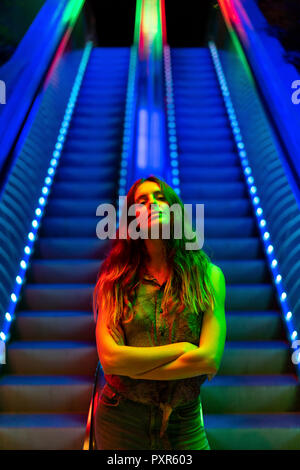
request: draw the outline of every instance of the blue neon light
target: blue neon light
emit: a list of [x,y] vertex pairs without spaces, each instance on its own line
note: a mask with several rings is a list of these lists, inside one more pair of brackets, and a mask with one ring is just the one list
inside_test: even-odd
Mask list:
[[[7,341],[9,338],[10,323],[14,317],[15,308],[20,294],[21,286],[24,280],[29,258],[32,251],[33,244],[36,238],[37,233],[49,193],[50,188],[53,182],[53,178],[46,177],[44,182],[48,185],[43,187],[41,191],[43,195],[38,200],[38,206],[34,212],[38,219],[33,219],[32,224],[33,230],[27,233],[28,243],[24,248],[25,255],[20,262],[20,270],[16,278],[16,282],[13,291],[10,296],[11,300],[5,314],[5,321],[3,325],[3,331],[0,332],[0,337],[3,341]],[[61,139],[61,132],[67,133],[67,129],[69,125],[74,107],[83,77],[88,61],[92,47],[92,43],[88,42],[85,47],[69,100],[62,125],[55,145],[55,149],[53,153],[47,173],[54,176],[55,172],[55,169],[50,167],[56,167],[58,163],[65,138]]]
[[[291,322],[292,317],[292,313],[289,309],[287,299],[287,293],[283,291],[282,278],[278,271],[278,262],[274,254],[274,248],[270,241],[271,236],[269,231],[265,230],[267,223],[266,219],[261,218],[263,213],[263,209],[259,207],[255,212],[260,232],[267,258],[274,281],[277,293],[286,323],[287,330],[290,336],[290,340],[294,340],[298,335],[298,334]],[[221,88],[228,114],[232,117],[235,114],[226,80],[222,68],[217,49],[213,41],[209,41],[209,47],[219,83]],[[247,154],[240,131],[235,137],[239,136],[239,141],[236,148],[244,150],[238,152],[241,159],[242,166],[245,166],[244,171],[245,176],[252,172],[247,158]],[[249,182],[249,177],[245,178],[252,203],[255,207],[259,202],[259,198],[256,194],[257,192],[257,188],[254,184],[254,177]],[[238,127],[238,121],[235,116],[234,122],[230,119],[232,130]],[[298,367],[298,374],[300,370],[300,358],[297,365]]]
[[165,82],[166,94],[166,106],[167,124],[169,147],[170,163],[171,167],[172,185],[175,192],[180,196],[180,184],[179,171],[177,167],[179,166],[178,159],[178,151],[176,131],[175,109],[173,87],[172,73],[171,60],[170,47],[166,44],[163,49],[164,61]]

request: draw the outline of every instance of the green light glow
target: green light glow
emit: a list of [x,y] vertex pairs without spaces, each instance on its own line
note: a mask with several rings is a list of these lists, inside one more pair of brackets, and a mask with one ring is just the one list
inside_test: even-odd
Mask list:
[[230,27],[229,32],[232,40],[233,46],[234,47],[239,58],[247,74],[249,79],[253,82],[253,76],[246,57],[236,32],[231,28]]
[[84,3],[84,0],[70,0],[68,4],[65,9],[63,16],[63,22],[67,23],[70,22],[70,25],[73,25],[77,18],[80,11],[81,10]]
[[232,24],[232,19],[235,19],[237,21],[238,17],[235,12],[231,2],[229,1],[219,0],[219,4],[229,33],[232,41],[232,44],[250,80],[254,82],[252,73],[240,41],[236,32]]
[[135,44],[139,46],[140,57],[144,57],[145,58],[149,56],[150,50],[154,50],[155,54],[162,54],[162,29],[161,6],[161,0],[137,0],[134,39]]
[[143,0],[137,0],[136,5],[136,12],[135,23],[134,38],[134,42],[137,46],[138,45],[140,36],[141,21],[142,9]]

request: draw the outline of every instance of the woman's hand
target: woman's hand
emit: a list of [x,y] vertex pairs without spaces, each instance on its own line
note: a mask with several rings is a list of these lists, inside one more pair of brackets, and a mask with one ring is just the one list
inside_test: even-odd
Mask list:
[[111,335],[116,343],[121,346],[124,345],[125,345],[125,339],[123,329],[118,325],[117,327],[113,326],[108,328]]

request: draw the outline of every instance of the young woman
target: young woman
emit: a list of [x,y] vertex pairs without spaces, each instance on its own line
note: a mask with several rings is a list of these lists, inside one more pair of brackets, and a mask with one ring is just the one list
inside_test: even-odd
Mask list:
[[[186,235],[191,228],[184,216],[184,205],[171,187],[155,176],[137,180],[128,192],[126,213],[123,209],[120,225],[108,256],[102,263],[94,291],[94,303],[97,349],[106,382],[96,405],[95,420],[95,438],[97,449],[110,450],[185,449],[210,450],[204,427],[200,395],[201,384],[215,375],[219,368],[225,344],[226,328],[224,307],[225,299],[225,279],[220,268],[212,263],[202,249],[186,250],[186,243],[191,241]],[[182,237],[174,237],[174,224],[182,223]],[[181,209],[182,218],[173,214],[169,207],[176,203]],[[133,203],[139,205],[134,216],[128,214]],[[132,235],[134,222],[142,235],[138,237]],[[166,237],[163,230],[168,225],[170,230],[170,237]],[[151,236],[151,230],[157,229],[158,237]]]

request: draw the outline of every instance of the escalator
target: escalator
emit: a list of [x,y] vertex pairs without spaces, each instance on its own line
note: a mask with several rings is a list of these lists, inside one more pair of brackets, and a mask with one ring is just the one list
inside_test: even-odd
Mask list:
[[227,287],[226,306],[227,330],[226,347],[219,372],[212,382],[206,382],[201,389],[205,425],[209,442],[213,449],[270,449],[297,448],[300,428],[297,393],[297,378],[290,357],[290,352],[280,310],[264,253],[238,153],[211,56],[208,48],[172,48],[171,52],[175,110],[178,143],[179,173],[181,184],[181,195],[184,203],[204,203],[204,224],[205,236],[204,249],[211,257],[212,261],[220,267],[225,275]]
[[92,292],[101,260],[105,255],[107,242],[96,238],[96,207],[102,203],[116,204],[121,149],[130,51],[130,48],[94,48],[91,53],[53,185],[48,201],[28,273],[16,314],[11,340],[7,347],[7,369],[1,379],[1,404],[4,411],[0,416],[0,448],[5,449],[82,449],[88,410],[96,366],[98,361],[94,335],[95,327],[92,315]]
[[[168,159],[164,137],[159,143],[166,179],[180,194],[184,203],[204,205],[204,249],[225,275],[227,291],[226,300],[227,338],[220,369],[212,381],[203,383],[201,391],[205,428],[211,449],[299,449],[300,424],[298,383],[283,322],[284,312],[279,303],[261,238],[236,144],[209,48],[201,47],[209,38],[203,27],[199,36],[199,22],[187,41],[169,49],[172,33],[167,38],[162,7],[160,20],[152,1],[137,1],[134,47],[104,47],[92,49],[48,201],[36,239],[25,281],[9,333],[6,348],[7,363],[0,378],[0,449],[82,449],[98,359],[95,341],[95,326],[92,314],[92,293],[101,262],[108,253],[108,241],[96,239],[96,209],[102,202],[117,205],[120,165],[128,188],[133,183],[131,169],[139,166],[134,151],[140,141],[147,149],[159,108],[169,118],[167,107],[171,95],[160,92],[170,86],[170,75],[161,76],[164,47],[170,52],[176,122],[169,123],[173,133],[168,154],[178,147],[178,161]],[[52,73],[58,61],[69,70],[68,53],[79,39],[79,22],[70,45],[62,11],[64,38],[56,44],[54,61],[45,45],[50,41],[41,42],[49,55],[43,70],[52,76],[51,86],[61,92],[60,104],[63,109],[69,88]],[[39,168],[30,181],[23,171],[26,189],[38,188],[45,176],[33,149],[42,140],[30,135],[35,144],[27,140],[32,167]],[[269,157],[276,145],[275,135],[268,138],[268,128],[260,139],[261,159]],[[33,213],[23,210],[20,197],[34,201],[33,192],[22,189],[16,196],[17,215],[24,211],[23,229]],[[188,4],[179,21],[192,31],[190,19],[196,17]],[[254,131],[253,121],[258,116],[254,110],[251,128],[247,118],[246,127],[255,144],[261,120]],[[215,39],[220,51],[229,57],[231,52],[217,35]],[[15,281],[16,275],[3,263],[0,268]],[[248,136],[247,153],[253,165],[256,150],[250,149]],[[289,214],[293,199],[287,193],[283,196],[289,199],[284,211]],[[227,63],[226,73],[234,90],[230,67],[231,58]],[[49,100],[49,116],[55,115],[56,104]],[[39,91],[43,82],[42,71],[35,83]],[[257,185],[260,195],[267,192],[261,180]],[[287,253],[293,246],[288,237],[283,249]],[[279,150],[273,161],[279,176]],[[143,162],[145,174],[152,168],[150,160]],[[65,6],[70,14],[74,2],[65,0]],[[15,236],[11,210],[7,219]],[[282,177],[282,186],[290,190],[288,180]],[[178,14],[175,14],[174,31],[178,32]],[[168,18],[173,1],[166,1]],[[58,30],[48,32],[54,42]],[[19,267],[19,253],[11,262]],[[250,93],[250,88],[245,81],[242,90]],[[45,151],[45,166],[52,157]],[[238,103],[240,117],[246,108]],[[264,179],[270,169],[261,167]],[[101,45],[112,44],[110,35]],[[17,238],[11,237],[17,254]],[[5,300],[10,297],[11,289],[7,288]],[[140,80],[142,67],[148,70]],[[165,2],[157,0],[157,6],[163,7]],[[128,25],[121,14],[122,27]],[[33,95],[22,102],[33,102]],[[45,131],[44,140],[52,144]],[[127,43],[132,44],[132,30]],[[202,15],[203,25],[209,19]],[[183,8],[178,1],[178,12]],[[23,65],[18,57],[17,66]],[[145,45],[145,58],[141,53]],[[148,116],[143,121],[138,116]]]

